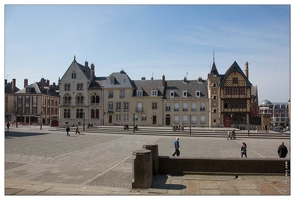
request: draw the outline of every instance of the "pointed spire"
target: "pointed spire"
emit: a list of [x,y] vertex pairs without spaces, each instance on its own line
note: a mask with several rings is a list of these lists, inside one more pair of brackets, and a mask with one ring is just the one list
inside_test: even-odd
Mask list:
[[213,50],[213,63],[215,63],[215,52]]
[[76,60],[76,56],[74,54],[74,60]]
[[219,74],[217,68],[215,64],[215,53],[213,50],[213,62],[211,70],[209,75],[210,77],[214,77],[219,76]]

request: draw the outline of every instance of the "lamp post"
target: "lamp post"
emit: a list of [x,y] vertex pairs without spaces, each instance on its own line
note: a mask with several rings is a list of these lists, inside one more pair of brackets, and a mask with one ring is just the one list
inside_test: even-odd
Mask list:
[[83,112],[83,131],[85,131],[85,112]]
[[42,130],[43,117],[42,116],[42,110],[40,113],[40,130]]
[[190,116],[190,136],[191,134],[191,114]]

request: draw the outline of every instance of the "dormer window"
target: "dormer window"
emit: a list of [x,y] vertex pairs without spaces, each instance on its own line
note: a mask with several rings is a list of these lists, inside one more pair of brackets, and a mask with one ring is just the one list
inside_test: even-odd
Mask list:
[[196,98],[200,98],[201,94],[200,91],[196,91],[195,95],[196,93]]
[[137,96],[143,96],[143,90],[142,89],[138,89],[137,92]]
[[151,96],[158,96],[158,90],[152,90],[151,92]]
[[112,75],[110,78],[110,80],[111,84],[115,84],[115,79]]
[[187,98],[186,97],[188,96],[188,92],[187,91],[183,91],[183,97]]
[[174,98],[175,96],[175,92],[174,91],[170,91],[170,98]]

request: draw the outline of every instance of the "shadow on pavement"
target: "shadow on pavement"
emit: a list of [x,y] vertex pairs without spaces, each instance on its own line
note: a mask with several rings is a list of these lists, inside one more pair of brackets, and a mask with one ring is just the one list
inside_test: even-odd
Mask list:
[[23,137],[34,136],[45,135],[49,133],[37,133],[21,132],[5,131],[5,139],[13,139],[15,137]]
[[168,178],[168,176],[166,175],[158,175],[153,177],[153,183],[151,188],[156,189],[162,189],[177,190],[181,190],[186,189],[186,186],[181,184],[173,184],[169,182],[167,182]]

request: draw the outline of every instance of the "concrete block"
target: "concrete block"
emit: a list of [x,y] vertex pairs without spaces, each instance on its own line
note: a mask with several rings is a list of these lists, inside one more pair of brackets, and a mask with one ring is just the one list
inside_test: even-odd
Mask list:
[[132,177],[133,179],[132,184],[132,188],[150,188],[152,185],[153,180],[152,163],[152,157],[151,150],[147,150],[143,149],[141,150],[137,150],[133,152],[133,156],[132,158],[133,162],[132,167]]
[[159,157],[158,149],[158,145],[143,145],[143,149],[151,150],[152,157],[153,173],[154,177],[156,175],[158,175],[158,155]]

